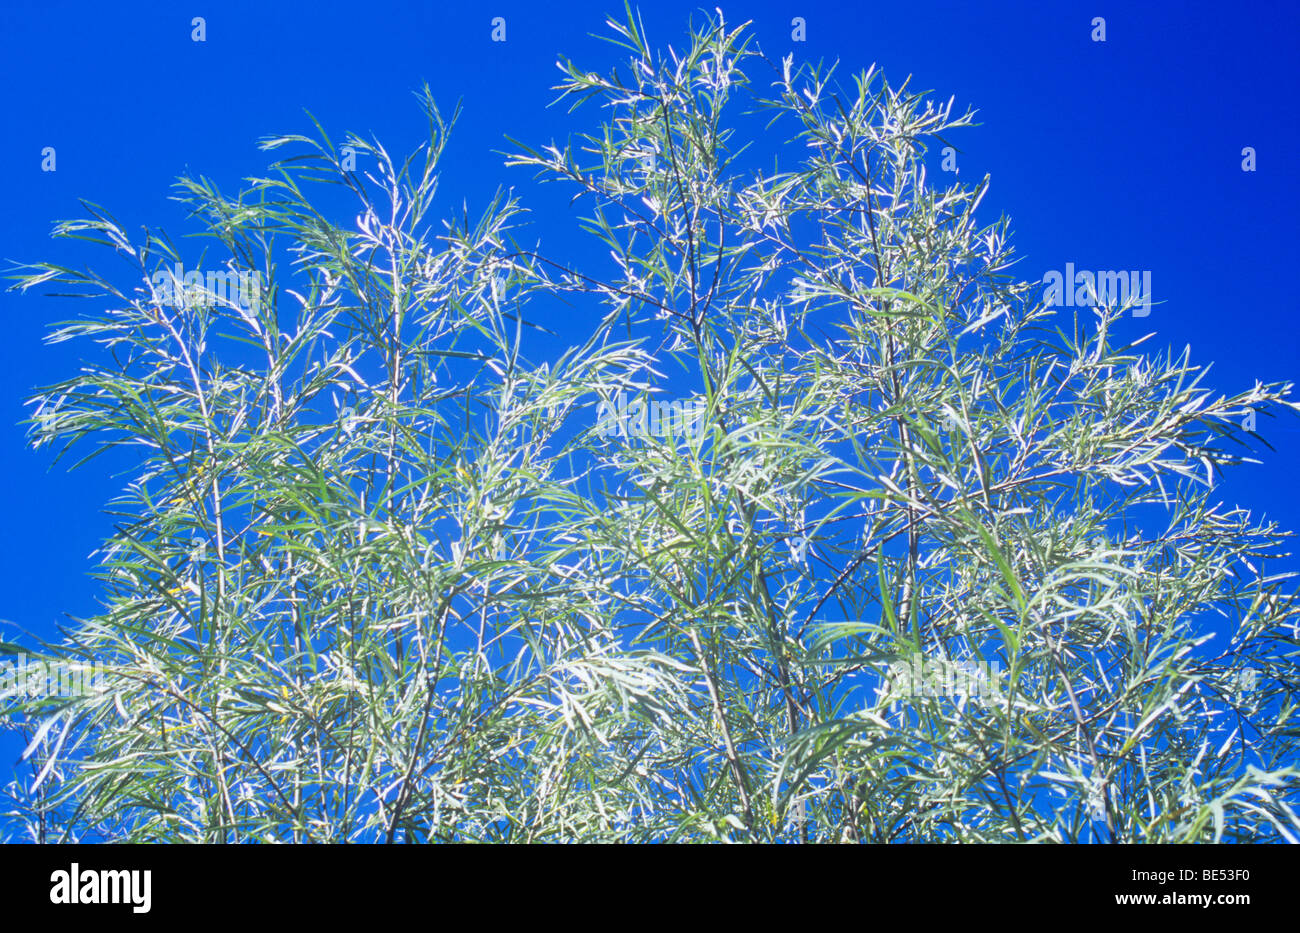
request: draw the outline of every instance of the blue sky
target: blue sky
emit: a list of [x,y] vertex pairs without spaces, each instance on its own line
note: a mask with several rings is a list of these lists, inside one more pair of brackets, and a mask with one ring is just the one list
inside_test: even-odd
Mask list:
[[[1300,375],[1300,349],[1290,288],[1300,241],[1294,210],[1300,201],[1294,36],[1299,14],[1293,4],[966,2],[723,3],[729,22],[751,20],[759,44],[769,55],[841,61],[842,78],[877,61],[893,82],[914,74],[914,86],[978,109],[981,126],[959,136],[961,178],[993,177],[983,220],[1010,215],[1024,279],[1065,268],[1150,270],[1156,305],[1148,318],[1125,320],[1128,337],[1155,331],[1147,350],[1190,345],[1194,361],[1215,362],[1208,384],[1225,392]],[[551,108],[559,52],[592,70],[606,70],[618,60],[616,50],[592,37],[622,2],[441,4],[384,2],[96,4],[38,0],[7,3],[0,13],[0,80],[7,91],[0,171],[9,182],[0,241],[0,265],[41,260],[94,265],[108,260],[105,251],[48,240],[53,222],[81,215],[78,197],[106,206],[130,229],[149,223],[179,235],[187,229],[169,186],[183,172],[203,174],[230,190],[272,159],[254,145],[261,136],[310,131],[309,109],[335,139],[350,131],[378,137],[395,153],[420,143],[423,122],[412,93],[426,81],[445,111],[461,100],[465,110],[444,159],[440,195],[447,209],[480,211],[498,186],[513,186],[527,201],[532,173],[503,167],[504,133],[533,145],[547,143],[573,124]],[[48,324],[81,309],[55,299],[0,292],[7,339],[0,343],[0,468],[3,474],[0,618],[47,637],[66,613],[85,616],[96,608],[88,556],[111,527],[101,509],[124,483],[108,469],[130,463],[105,457],[74,473],[25,447],[22,400],[36,387],[71,375],[83,350],[78,344],[41,345]],[[1261,421],[1260,430],[1276,449],[1263,465],[1225,480],[1222,498],[1300,529],[1292,483],[1300,447],[1300,419]],[[694,4],[656,1],[641,12],[654,44],[680,43]],[[206,42],[191,41],[193,16],[206,19]],[[807,41],[791,41],[791,19],[806,20]],[[1242,172],[1242,148],[1257,152],[1257,172]],[[493,42],[491,19],[505,17],[506,42]],[[42,172],[43,148],[56,149],[56,172]],[[1090,39],[1096,15],[1106,19],[1106,42]]]

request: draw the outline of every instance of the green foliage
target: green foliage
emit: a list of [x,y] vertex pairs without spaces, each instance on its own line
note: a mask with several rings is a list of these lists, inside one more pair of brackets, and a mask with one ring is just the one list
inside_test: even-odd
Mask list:
[[[1286,536],[1213,498],[1215,477],[1249,460],[1242,414],[1294,408],[1281,384],[1216,398],[1186,354],[1148,357],[1112,339],[1124,306],[1060,315],[1012,274],[1007,222],[976,223],[989,179],[971,188],[926,177],[925,149],[972,119],[869,70],[841,88],[829,70],[768,59],[720,18],[699,25],[684,52],[654,53],[633,14],[609,27],[627,65],[602,76],[563,62],[562,100],[599,108],[602,124],[566,145],[516,146],[508,162],[570,189],[609,263],[580,266],[516,235],[524,206],[502,194],[478,217],[433,214],[438,158],[450,129],[425,91],[429,144],[398,162],[376,140],[347,139],[376,170],[348,172],[325,133],[265,141],[296,152],[230,198],[204,178],[180,183],[218,263],[263,285],[254,307],[203,292],[162,301],[151,278],[183,257],[160,233],[135,244],[105,210],[55,231],[109,247],[131,265],[126,286],[95,273],[42,264],[18,280],[92,296],[97,311],[53,330],[50,340],[91,339],[96,360],[35,398],[34,445],[135,449],[140,461],[112,510],[117,528],[97,555],[104,611],[79,623],[49,656],[110,667],[108,687],[79,698],[11,698],[11,720],[32,729],[31,780],[9,788],[10,821],[36,840],[195,841],[1203,841],[1297,839],[1296,603],[1288,575],[1266,570]],[[707,428],[697,436],[610,436],[594,412],[621,393],[644,400],[668,394],[703,406]],[[891,664],[997,662],[996,699],[897,691]],[[550,315],[589,320],[587,342],[537,364],[525,352]],[[326,208],[320,182],[342,187],[351,209]]]

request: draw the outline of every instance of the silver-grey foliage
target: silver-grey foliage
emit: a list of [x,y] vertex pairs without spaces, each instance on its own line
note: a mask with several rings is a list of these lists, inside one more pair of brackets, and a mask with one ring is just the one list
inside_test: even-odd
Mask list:
[[[105,606],[49,653],[111,667],[108,688],[80,698],[10,698],[11,721],[29,730],[31,775],[9,788],[10,831],[43,840],[306,841],[566,840],[1059,841],[1297,840],[1296,602],[1288,576],[1268,569],[1285,535],[1218,500],[1212,483],[1249,456],[1242,415],[1294,408],[1282,384],[1216,397],[1186,355],[1145,355],[1118,340],[1124,306],[1061,313],[1044,307],[1040,287],[1014,279],[1006,223],[977,223],[988,179],[971,188],[926,176],[924,153],[972,118],[868,71],[840,87],[826,70],[768,59],[719,17],[698,26],[684,51],[653,52],[633,15],[609,26],[626,62],[605,77],[564,63],[563,99],[599,105],[600,126],[569,144],[516,147],[510,161],[570,189],[608,263],[579,267],[524,228],[521,203],[502,195],[477,218],[435,210],[436,165],[449,128],[425,94],[430,142],[410,159],[393,160],[377,141],[348,138],[373,171],[348,171],[326,135],[267,140],[296,154],[231,198],[202,178],[181,183],[210,243],[204,266],[259,277],[262,300],[251,305],[193,291],[164,302],[149,281],[183,258],[161,234],[135,242],[102,209],[56,232],[101,242],[129,265],[116,277],[42,264],[21,277],[22,289],[53,283],[93,296],[95,312],[53,332],[100,345],[86,369],[37,395],[31,429],[36,446],[130,446],[140,463],[112,510],[118,526],[97,556]],[[597,406],[620,392],[701,404],[706,430],[625,437],[598,429]],[[991,697],[898,688],[891,669],[990,663],[999,676]],[[547,321],[587,316],[586,342],[539,364],[527,349]],[[354,208],[325,208],[320,182],[342,185]]]

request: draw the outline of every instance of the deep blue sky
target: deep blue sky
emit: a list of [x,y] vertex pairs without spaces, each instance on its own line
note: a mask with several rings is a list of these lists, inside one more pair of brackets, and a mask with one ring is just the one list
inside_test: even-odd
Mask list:
[[[1216,362],[1209,383],[1225,392],[1300,375],[1293,283],[1300,236],[1295,47],[1296,4],[1044,2],[981,3],[902,0],[843,4],[795,0],[771,3],[724,3],[729,22],[752,20],[759,43],[770,55],[841,61],[842,77],[878,61],[893,82],[914,74],[915,85],[978,109],[982,126],[959,135],[961,178],[994,177],[982,219],[1010,214],[1024,279],[1065,267],[1151,270],[1157,306],[1147,319],[1125,321],[1131,337],[1154,329],[1148,349],[1190,344],[1195,360]],[[80,215],[77,197],[103,204],[131,229],[147,223],[185,232],[169,186],[184,171],[206,174],[228,191],[271,161],[254,143],[266,135],[312,131],[303,109],[310,109],[333,136],[374,133],[396,154],[418,144],[423,123],[411,92],[427,81],[446,111],[462,98],[466,110],[444,160],[442,195],[449,210],[465,199],[476,214],[498,185],[513,185],[527,198],[532,173],[502,167],[503,132],[531,144],[548,143],[559,131],[552,90],[560,51],[591,71],[614,65],[616,50],[591,37],[622,0],[574,3],[309,2],[88,3],[6,0],[0,10],[0,85],[6,90],[0,164],[8,207],[0,234],[0,264],[48,259],[95,265],[112,259],[99,248],[70,249],[47,239],[52,222]],[[122,486],[101,460],[74,474],[25,448],[22,399],[35,387],[71,375],[83,347],[41,345],[47,323],[81,310],[75,302],[0,293],[0,468],[3,472],[0,617],[47,636],[64,613],[89,614],[95,606],[88,556],[110,527],[100,509]],[[1259,425],[1276,449],[1264,465],[1223,485],[1223,497],[1300,529],[1293,493],[1300,419]],[[653,43],[679,43],[694,4],[656,0],[641,11]],[[199,14],[207,20],[207,42],[190,41],[190,19]],[[1092,17],[1107,18],[1107,42],[1090,41]],[[1240,171],[1244,146],[1258,150],[1258,172]],[[489,39],[494,15],[507,18],[507,42]],[[790,41],[793,16],[807,19],[807,42]],[[56,147],[57,172],[41,172],[41,150]]]

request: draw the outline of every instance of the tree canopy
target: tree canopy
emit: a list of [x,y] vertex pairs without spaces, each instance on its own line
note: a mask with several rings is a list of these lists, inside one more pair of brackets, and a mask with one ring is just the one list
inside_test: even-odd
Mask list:
[[[123,260],[110,272],[42,264],[24,270],[16,287],[87,295],[92,312],[56,326],[49,339],[93,342],[85,368],[33,398],[32,443],[84,456],[123,446],[139,454],[97,561],[103,612],[77,622],[43,658],[106,668],[105,684],[78,697],[9,695],[7,723],[26,732],[31,776],[5,793],[11,833],[45,841],[1297,841],[1297,607],[1281,530],[1219,500],[1215,482],[1247,465],[1261,441],[1242,418],[1296,409],[1282,383],[1219,395],[1187,353],[1153,352],[1116,336],[1135,299],[1061,310],[1014,273],[1008,221],[976,219],[991,184],[927,173],[927,158],[974,115],[870,70],[841,82],[832,68],[769,58],[720,14],[694,23],[684,47],[659,51],[632,14],[607,25],[620,61],[601,74],[562,60],[561,98],[588,127],[565,141],[513,142],[503,172],[566,188],[573,210],[529,213],[529,196],[504,190],[476,215],[437,199],[439,158],[454,123],[422,92],[429,142],[397,159],[375,138],[289,135],[261,142],[284,158],[229,196],[203,176],[179,182],[207,245],[198,258],[155,230],[135,240],[100,206],[54,233],[93,241]],[[167,270],[206,268],[253,287],[219,289]],[[539,355],[559,334],[567,350]]]

